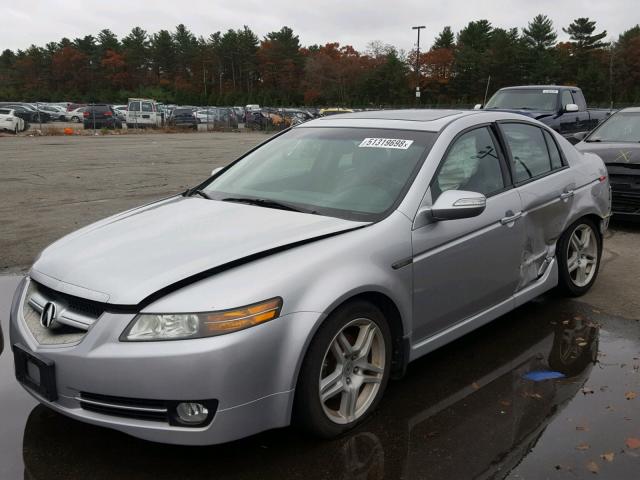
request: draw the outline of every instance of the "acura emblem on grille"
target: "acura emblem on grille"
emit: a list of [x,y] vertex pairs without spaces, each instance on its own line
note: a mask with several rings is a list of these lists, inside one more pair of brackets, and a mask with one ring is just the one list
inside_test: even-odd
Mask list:
[[50,328],[56,316],[56,312],[57,306],[52,302],[47,302],[44,307],[41,313],[40,320],[40,324],[45,328]]

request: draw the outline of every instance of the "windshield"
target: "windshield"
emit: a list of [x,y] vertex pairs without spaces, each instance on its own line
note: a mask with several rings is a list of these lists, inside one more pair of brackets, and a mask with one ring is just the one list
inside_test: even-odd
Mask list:
[[350,128],[298,128],[287,132],[264,145],[240,160],[208,184],[203,190],[211,198],[219,200],[234,198],[260,199],[287,204],[303,211],[356,220],[375,220],[381,218],[402,196],[432,145],[437,134],[430,132]]
[[595,129],[587,139],[586,142],[631,142],[635,143],[640,142],[640,112],[636,113],[632,112],[621,112],[611,116],[608,120]]
[[556,89],[511,89],[496,92],[486,104],[485,109],[510,109],[542,111],[556,111],[558,90]]

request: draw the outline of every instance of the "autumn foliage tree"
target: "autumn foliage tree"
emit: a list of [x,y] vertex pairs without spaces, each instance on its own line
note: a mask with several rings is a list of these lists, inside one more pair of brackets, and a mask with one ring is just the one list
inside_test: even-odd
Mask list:
[[558,43],[557,30],[550,18],[540,13],[522,29],[494,27],[487,19],[473,20],[457,32],[446,26],[421,54],[419,77],[415,71],[415,51],[406,52],[380,42],[373,42],[363,51],[334,42],[303,47],[297,34],[289,26],[268,33],[261,39],[247,26],[214,33],[206,37],[197,36],[182,24],[173,29],[150,33],[137,26],[120,39],[108,28],[93,35],[47,43],[44,47],[32,46],[24,50],[0,52],[0,100],[29,101],[96,101],[121,102],[130,96],[148,96],[170,103],[222,105],[254,103],[277,106],[300,105],[328,105],[373,107],[415,105],[414,89],[418,80],[422,92],[421,105],[467,106],[482,102],[488,84],[490,93],[505,85],[553,83],[581,85],[591,103],[640,103],[640,25],[623,32],[614,43],[607,43],[607,32],[598,28],[596,21],[588,18],[577,18],[563,29],[570,40]]

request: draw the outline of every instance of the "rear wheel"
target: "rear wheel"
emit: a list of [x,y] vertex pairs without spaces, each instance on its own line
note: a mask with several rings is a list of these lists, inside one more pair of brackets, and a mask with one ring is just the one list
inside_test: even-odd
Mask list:
[[321,327],[312,341],[302,367],[296,393],[295,420],[312,433],[327,438],[336,436],[351,429],[363,421],[375,409],[381,398],[388,382],[391,362],[391,333],[381,310],[368,302],[356,301],[342,307],[331,315]]
[[562,236],[558,245],[559,277],[559,287],[566,294],[570,296],[579,296],[585,294],[595,282],[599,269],[602,252],[602,237],[597,226],[592,220],[583,218],[571,225]]

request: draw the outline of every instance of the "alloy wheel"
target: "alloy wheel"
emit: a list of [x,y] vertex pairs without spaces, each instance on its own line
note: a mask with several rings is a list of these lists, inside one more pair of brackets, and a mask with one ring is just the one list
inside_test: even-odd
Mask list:
[[593,278],[597,270],[598,254],[598,244],[596,234],[591,226],[586,224],[579,224],[572,233],[567,250],[567,267],[571,281],[578,287],[583,287],[589,284]]
[[375,399],[380,388],[385,370],[386,354],[384,338],[380,329],[374,321],[366,318],[358,318],[348,323],[334,337],[325,353],[320,374],[318,391],[323,410],[329,419],[338,424],[345,424],[353,422],[365,414]]

